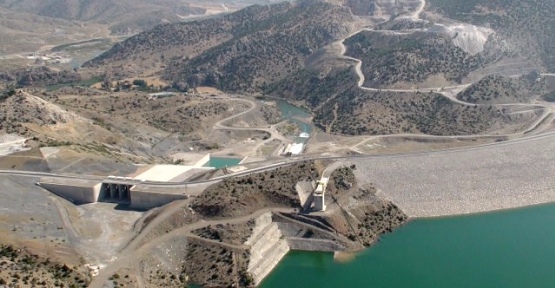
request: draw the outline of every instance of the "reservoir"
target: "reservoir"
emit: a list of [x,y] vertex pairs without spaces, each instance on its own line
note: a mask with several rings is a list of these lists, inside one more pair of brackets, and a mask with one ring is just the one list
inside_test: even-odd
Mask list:
[[209,161],[204,164],[203,167],[207,167],[222,168],[239,164],[242,160],[242,158],[224,157],[220,157],[210,156]]
[[390,233],[382,236],[381,241],[369,248],[357,253],[354,259],[343,263],[334,261],[332,253],[290,251],[261,284],[261,288],[288,287],[393,287],[397,288],[489,287],[555,287],[555,224],[555,203],[517,209],[462,216],[424,219],[415,219]]

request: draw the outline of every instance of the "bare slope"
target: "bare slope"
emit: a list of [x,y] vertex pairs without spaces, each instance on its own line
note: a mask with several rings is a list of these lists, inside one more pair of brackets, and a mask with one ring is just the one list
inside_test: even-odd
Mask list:
[[[43,0],[39,1],[33,0],[8,0],[0,2],[0,5],[13,11],[22,12],[44,16],[69,20],[92,21],[107,24],[117,23],[112,27],[115,32],[127,32],[129,28],[130,30],[149,28],[164,21],[179,21],[180,17],[176,15],[204,14],[206,9],[189,6],[186,1],[176,0],[157,0],[153,1],[141,0],[65,0]],[[135,21],[131,21],[131,16],[135,16]]]

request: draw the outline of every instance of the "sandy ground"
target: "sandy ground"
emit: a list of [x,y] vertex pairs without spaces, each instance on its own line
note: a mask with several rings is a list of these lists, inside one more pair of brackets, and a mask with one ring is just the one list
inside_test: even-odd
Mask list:
[[361,183],[375,183],[385,197],[395,203],[411,217],[429,217],[473,213],[524,206],[555,201],[555,142],[555,132],[526,139],[512,141],[481,147],[464,148],[451,151],[419,153],[389,157],[380,156],[351,160],[357,167],[356,174]]

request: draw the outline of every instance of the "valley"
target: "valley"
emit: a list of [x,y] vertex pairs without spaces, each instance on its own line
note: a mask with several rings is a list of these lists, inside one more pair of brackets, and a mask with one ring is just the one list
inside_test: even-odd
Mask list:
[[[555,107],[552,100],[555,82],[547,50],[546,31],[531,24],[515,28],[518,23],[532,19],[540,26],[543,13],[510,0],[452,8],[447,0],[411,1],[332,1],[304,0],[292,2],[242,1],[229,3],[184,1],[138,1],[136,10],[107,0],[89,3],[49,0],[38,4],[29,0],[0,2],[0,12],[26,16],[1,22],[0,38],[26,34],[42,45],[30,44],[28,37],[1,47],[0,69],[0,182],[0,261],[6,261],[0,280],[21,285],[38,282],[75,287],[180,287],[184,285],[250,287],[259,285],[289,250],[351,253],[376,244],[382,234],[390,232],[412,219],[483,212],[555,201],[552,185]],[[525,32],[535,28],[534,38],[513,36],[510,31]],[[44,275],[24,274],[38,264]],[[45,23],[36,31],[28,31],[31,23]],[[541,6],[552,0],[523,0]],[[499,8],[504,1],[510,4],[506,10]]]

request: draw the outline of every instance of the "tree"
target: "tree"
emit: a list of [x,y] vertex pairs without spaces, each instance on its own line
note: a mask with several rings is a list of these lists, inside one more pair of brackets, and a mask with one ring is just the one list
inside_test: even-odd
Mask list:
[[146,87],[147,85],[146,81],[141,79],[136,79],[134,80],[133,80],[132,84],[136,86],[142,87]]

